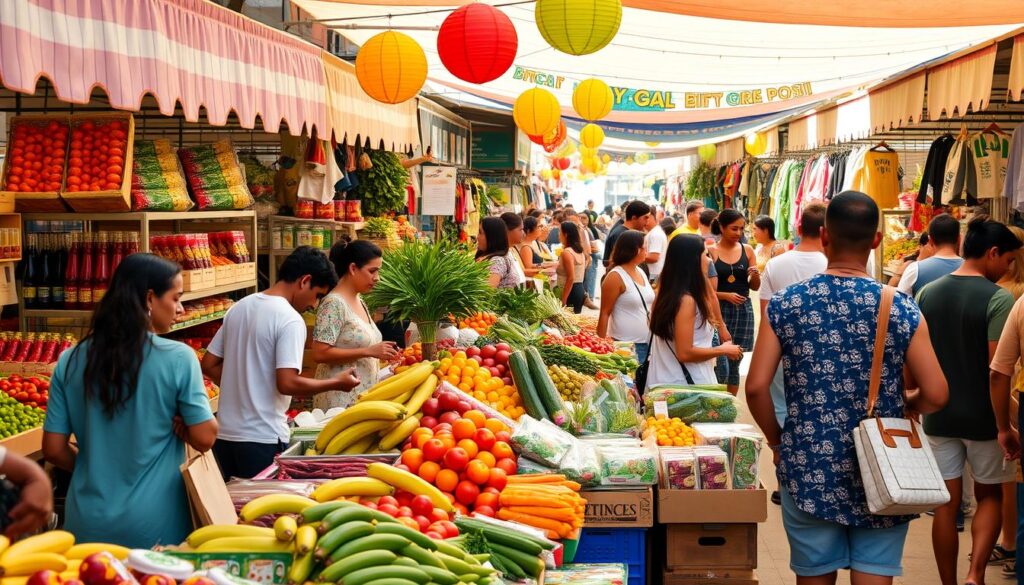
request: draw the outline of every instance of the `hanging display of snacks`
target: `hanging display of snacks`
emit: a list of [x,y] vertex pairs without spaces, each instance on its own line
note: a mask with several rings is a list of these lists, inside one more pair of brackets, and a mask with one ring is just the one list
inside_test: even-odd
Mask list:
[[179,161],[170,142],[164,139],[155,140],[139,140],[134,143],[132,186],[132,208],[136,211],[169,211],[182,212],[190,209],[195,205],[188,194]]
[[224,139],[211,144],[179,149],[178,153],[189,185],[200,210],[219,210],[242,209],[250,207],[254,204],[254,199],[249,191],[236,154],[229,140]]

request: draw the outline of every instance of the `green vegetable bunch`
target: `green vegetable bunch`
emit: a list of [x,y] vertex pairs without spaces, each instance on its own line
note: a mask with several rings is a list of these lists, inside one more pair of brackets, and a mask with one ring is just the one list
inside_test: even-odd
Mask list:
[[392,221],[383,217],[372,217],[365,220],[363,232],[365,238],[388,238],[394,235],[396,231]]
[[354,197],[362,200],[362,212],[368,216],[381,216],[389,212],[396,211],[403,207],[406,199],[406,188],[408,180],[408,173],[395,153],[384,151],[368,151],[368,155],[374,165],[367,171],[358,171],[359,184],[353,192]]

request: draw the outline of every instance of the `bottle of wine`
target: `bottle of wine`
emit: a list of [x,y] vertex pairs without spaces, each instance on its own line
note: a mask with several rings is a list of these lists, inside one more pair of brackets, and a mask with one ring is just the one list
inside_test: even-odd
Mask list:
[[65,294],[65,274],[68,255],[68,238],[67,234],[56,234],[54,237],[54,253],[52,257],[52,266],[51,273],[52,279],[51,288],[52,304],[54,309],[64,309],[66,301]]
[[50,234],[40,234],[40,244],[37,248],[37,261],[38,279],[36,287],[37,301],[37,305],[39,309],[52,309],[51,265]]
[[22,293],[25,307],[29,309],[36,309],[38,306],[37,286],[38,280],[36,246],[36,234],[31,234],[26,237],[27,241],[27,252],[25,258],[25,267],[22,285]]
[[67,265],[64,274],[64,286],[65,308],[74,310],[80,308],[79,299],[79,269],[81,254],[81,234],[77,233],[69,233],[70,248],[68,255]]
[[96,306],[101,302],[108,289],[110,278],[110,266],[109,237],[107,232],[101,231],[95,246],[96,250],[96,255],[94,259],[94,267],[95,277],[93,280],[93,302]]
[[79,276],[79,288],[78,292],[79,304],[79,309],[90,310],[94,309],[94,302],[92,285],[94,252],[93,241],[93,235],[90,233],[84,233],[81,248],[81,260]]

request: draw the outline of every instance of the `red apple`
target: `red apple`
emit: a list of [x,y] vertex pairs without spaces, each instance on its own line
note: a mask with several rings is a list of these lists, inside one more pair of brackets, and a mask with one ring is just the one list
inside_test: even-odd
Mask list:
[[473,409],[473,407],[468,401],[460,400],[456,406],[456,410],[460,416],[461,415]]
[[426,532],[430,526],[431,522],[427,517],[420,515],[416,515],[413,519],[418,523],[420,532]]
[[441,411],[439,400],[438,398],[431,398],[422,404],[421,409],[424,415],[431,417],[437,417]]
[[492,377],[495,377],[500,378],[502,374],[500,370],[495,366],[490,366],[492,367],[488,367],[488,369]]
[[59,573],[51,570],[43,570],[35,573],[30,577],[26,583],[26,585],[59,585],[63,583]]
[[418,495],[413,498],[410,504],[410,507],[417,516],[430,516],[434,508],[433,501],[428,497],[424,495]]
[[452,392],[442,392],[438,398],[441,410],[446,411],[454,410],[459,400],[459,396]]
[[511,377],[505,376],[501,377],[503,383],[507,386],[512,386],[513,384]]
[[498,349],[493,345],[488,344],[482,347],[480,355],[486,359],[490,359],[494,357]]
[[460,413],[456,411],[459,404],[459,402],[457,402],[453,409],[445,412],[441,415],[439,419],[442,424],[447,424],[451,425],[460,418]]
[[123,564],[106,551],[87,556],[82,562],[79,568],[79,578],[87,585],[118,585],[131,582],[132,577]]
[[482,428],[477,430],[472,438],[473,440],[478,446],[481,451],[490,451],[496,441],[495,435],[490,429]]
[[492,358],[485,358],[482,365],[489,368],[494,366],[496,365],[496,361]]
[[433,429],[439,422],[434,416],[425,416],[420,419],[420,426],[422,427],[429,428]]

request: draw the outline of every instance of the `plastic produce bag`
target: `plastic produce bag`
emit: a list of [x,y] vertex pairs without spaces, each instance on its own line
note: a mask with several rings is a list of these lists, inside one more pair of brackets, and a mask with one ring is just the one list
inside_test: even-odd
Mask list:
[[[733,423],[738,415],[735,397],[727,392],[686,386],[658,386],[648,391],[644,397],[645,415],[649,417],[658,414],[655,408],[656,403],[663,402],[667,405],[667,416],[679,418],[687,424],[707,422],[712,423]],[[708,385],[709,388],[718,385]]]
[[652,485],[658,483],[658,473],[657,454],[655,450],[643,446],[629,447],[612,446],[608,444],[603,444],[597,448],[601,463],[601,485]]
[[730,459],[732,466],[732,489],[757,489],[759,485],[759,458],[765,440],[760,434],[752,433],[742,433],[734,437]]
[[569,451],[577,440],[573,436],[546,420],[538,421],[525,414],[514,429],[511,438],[513,447],[517,449],[521,455],[534,461],[554,467],[558,467],[562,459]]
[[522,475],[558,473],[557,468],[549,467],[531,460],[524,457],[517,457],[517,474]]
[[683,448],[664,448],[660,450],[662,465],[662,472],[660,486],[667,489],[686,490],[693,490],[698,488],[698,472],[696,455],[693,448],[685,447]]
[[562,460],[558,470],[569,479],[578,483],[584,487],[593,487],[601,484],[601,464],[594,446],[584,441],[577,441]]
[[754,432],[754,427],[750,425],[730,423],[723,424],[717,423],[695,423],[693,427],[696,437],[698,445],[719,446],[731,459],[733,451],[733,439],[738,435],[742,433],[749,433]]
[[729,460],[727,454],[721,449],[717,447],[700,447],[696,449],[697,465],[699,477],[699,488],[703,490],[724,489],[731,489],[731,482]]

